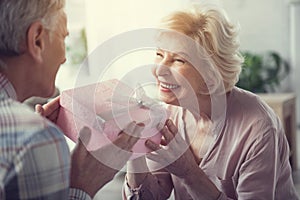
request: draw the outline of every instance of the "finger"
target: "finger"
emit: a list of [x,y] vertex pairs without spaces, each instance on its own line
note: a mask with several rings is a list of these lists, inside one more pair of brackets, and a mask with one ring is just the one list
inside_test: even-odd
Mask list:
[[169,144],[172,140],[174,137],[174,135],[170,132],[166,126],[162,128],[161,131],[160,131],[164,138],[166,143]]
[[86,146],[88,143],[90,139],[91,132],[89,128],[85,127],[80,130],[78,140],[75,147],[74,148],[72,152],[72,158],[74,155],[78,159],[86,157],[88,153]]
[[118,138],[113,142],[114,144],[115,145],[120,148],[127,151],[131,151],[133,147],[139,139],[140,138],[134,137],[132,136],[127,134],[124,132],[122,132]]
[[[139,123],[134,125],[134,129],[133,132],[129,133],[131,136],[138,138],[140,138],[142,132],[145,127],[145,124],[143,123]],[[127,133],[129,132],[124,131]]]
[[44,110],[42,106],[43,105],[37,104],[35,106],[35,112],[41,115],[42,116],[44,116]]
[[44,106],[43,104],[44,112],[45,112],[44,115],[47,116],[54,112],[54,111],[59,109],[60,105],[60,96],[58,96],[46,104]]
[[55,123],[56,123],[58,117],[59,111],[59,109],[56,110],[50,114],[51,115],[46,116],[49,120]]
[[174,124],[172,120],[169,119],[166,121],[166,125],[170,131],[173,135],[177,134],[178,130],[178,129]]
[[140,135],[144,128],[144,124],[135,124],[135,122],[131,122],[125,129],[125,130],[120,133],[117,139],[114,143],[119,147],[125,150],[126,150],[130,151],[139,139]]
[[91,137],[91,129],[87,127],[84,127],[80,130],[79,135],[78,142],[80,142],[85,145],[88,145]]
[[203,112],[201,112],[200,115],[201,118],[206,121],[210,121],[210,118]]
[[155,162],[159,163],[163,163],[163,161],[164,161],[162,157],[157,154],[158,153],[152,152],[154,153],[150,153],[146,154],[146,158]]
[[165,125],[165,123],[160,123],[162,122],[158,123],[156,127],[158,131],[161,131]]
[[168,144],[167,141],[163,138],[162,137],[160,144],[164,146],[166,146]]
[[136,124],[136,122],[134,121],[130,122],[119,134],[120,135],[126,133],[124,134],[129,134],[133,132],[135,128]]
[[148,139],[148,140],[145,141],[145,146],[149,148],[149,149],[153,151],[157,151],[157,150],[161,149],[160,145],[155,143],[152,141]]

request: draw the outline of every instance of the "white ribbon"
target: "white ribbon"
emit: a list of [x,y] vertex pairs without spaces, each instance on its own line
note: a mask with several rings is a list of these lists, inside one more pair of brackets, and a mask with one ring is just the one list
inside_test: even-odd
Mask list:
[[128,95],[124,94],[119,94],[123,91],[115,91],[114,95],[111,97],[107,98],[106,102],[110,103],[112,104],[112,108],[111,112],[107,113],[99,113],[98,118],[98,123],[105,123],[105,121],[110,120],[128,113],[128,111],[139,109],[148,109],[150,110],[151,122],[152,126],[156,126],[159,122],[161,122],[163,118],[166,118],[166,112],[165,106],[164,108],[165,103],[157,101],[149,97],[141,85],[138,85],[135,91],[132,96],[129,93]]

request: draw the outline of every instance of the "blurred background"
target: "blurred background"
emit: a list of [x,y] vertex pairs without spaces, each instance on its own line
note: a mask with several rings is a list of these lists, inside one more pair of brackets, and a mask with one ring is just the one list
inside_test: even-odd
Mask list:
[[[113,37],[125,32],[141,28],[151,28],[158,24],[160,18],[173,10],[187,6],[193,3],[209,2],[223,6],[232,22],[240,24],[240,34],[241,50],[246,60],[240,79],[239,86],[257,93],[262,96],[281,118],[285,128],[292,152],[291,161],[294,173],[294,180],[300,193],[300,175],[298,168],[300,164],[300,153],[297,147],[300,142],[299,130],[300,126],[300,92],[298,88],[300,84],[299,76],[300,72],[300,0],[234,0],[213,0],[208,1],[194,0],[153,0],[149,1],[133,0],[112,0],[108,1],[100,0],[67,0],[66,10],[68,18],[68,27],[70,34],[66,41],[67,47],[67,61],[59,70],[56,84],[59,92],[80,85],[88,84],[95,74],[94,69],[98,67],[96,63],[85,58],[98,47]],[[155,54],[150,50],[135,50],[112,60],[109,66],[105,66],[104,74],[100,79],[117,78],[121,77],[133,68],[146,63],[151,63]],[[113,182],[109,183],[94,199],[121,199],[121,188],[124,173],[119,173]],[[70,141],[70,148],[74,145]],[[113,49],[105,49],[109,52]],[[118,49],[118,44],[114,47]]]

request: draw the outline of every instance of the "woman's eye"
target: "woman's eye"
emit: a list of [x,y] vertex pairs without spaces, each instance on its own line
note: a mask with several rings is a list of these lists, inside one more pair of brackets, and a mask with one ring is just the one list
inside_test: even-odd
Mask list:
[[161,57],[162,59],[163,55],[163,54],[159,52],[156,52],[156,56],[159,57]]
[[174,61],[179,63],[184,64],[186,62],[184,60],[180,59],[174,59]]

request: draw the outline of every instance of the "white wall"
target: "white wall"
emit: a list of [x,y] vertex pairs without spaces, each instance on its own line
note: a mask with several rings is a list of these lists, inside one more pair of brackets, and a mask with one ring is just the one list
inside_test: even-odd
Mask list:
[[154,27],[160,21],[161,17],[165,15],[171,11],[185,6],[189,1],[187,0],[153,0],[149,1],[141,0],[112,0],[108,1],[100,0],[86,0],[87,20],[87,26],[89,50],[91,51],[99,44],[105,41],[113,36],[133,29],[149,27]]
[[[86,3],[87,25],[88,49],[90,54],[89,61],[89,69],[92,76],[98,75],[100,77],[99,67],[106,68],[106,66],[99,66],[99,63],[106,63],[105,58],[111,56],[109,52],[113,53],[122,48],[126,48],[126,42],[130,42],[132,43],[136,42],[135,40],[125,41],[111,45],[107,48],[106,52],[99,52],[103,45],[112,38],[129,31],[144,28],[154,28],[162,17],[171,11],[185,6],[190,1],[184,0],[153,0],[149,1],[131,0],[124,1],[116,0],[105,1],[103,0],[88,0]],[[126,55],[120,55],[119,60],[112,60],[112,63],[108,71],[104,70],[106,77],[114,78],[118,78],[134,68],[141,65],[153,62],[154,56],[153,52],[140,50],[140,51],[131,52]],[[104,58],[99,56],[94,56],[95,50],[97,54],[105,54]],[[93,76],[92,80],[96,80]],[[110,75],[116,75],[113,77]],[[88,81],[91,81],[90,77]]]
[[283,0],[263,0],[265,1],[257,0],[248,0],[236,1],[224,0],[223,3],[225,8],[233,20],[238,21],[241,27],[241,34],[240,36],[242,49],[250,49],[250,50],[262,52],[262,51],[273,50],[277,51],[283,55],[284,57],[288,57],[290,52],[289,38],[290,36],[289,31],[289,5]]
[[217,2],[223,5],[232,19],[240,23],[241,29],[240,39],[241,41],[241,48],[245,50],[249,50],[258,52],[262,52],[272,50],[279,52],[283,57],[288,60],[291,65],[292,70],[290,76],[284,80],[280,88],[278,88],[278,92],[295,92],[297,95],[297,119],[299,125],[300,121],[300,91],[298,88],[300,81],[298,77],[300,72],[300,5],[299,0],[242,0],[240,1],[224,0]]
[[290,40],[291,48],[291,63],[293,67],[292,80],[294,93],[295,91],[297,95],[297,116],[298,126],[300,126],[300,88],[299,90],[300,81],[299,77],[300,71],[300,1],[298,0],[291,4],[290,10],[291,28],[291,36]]
[[69,48],[66,54],[67,61],[60,68],[56,78],[56,84],[58,88],[62,91],[66,89],[74,88],[75,81],[78,73],[79,68],[78,64],[75,64],[71,62],[72,53],[76,52],[78,50],[75,48],[82,48],[82,43],[80,43],[80,32],[86,25],[86,20],[85,16],[86,11],[85,6],[85,2],[82,0],[66,0],[66,12],[68,20],[67,27],[68,27],[69,35],[66,39],[66,44]]

